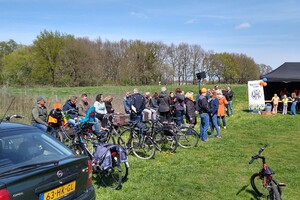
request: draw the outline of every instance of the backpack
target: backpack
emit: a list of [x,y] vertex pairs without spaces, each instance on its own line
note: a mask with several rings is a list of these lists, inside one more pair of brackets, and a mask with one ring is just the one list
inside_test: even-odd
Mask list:
[[124,148],[118,145],[113,144],[109,143],[108,143],[101,145],[97,145],[97,148],[94,154],[94,164],[102,170],[105,170],[111,168],[113,163],[112,159],[116,156],[119,156],[119,159],[121,163],[128,162],[126,151]]
[[63,111],[59,108],[54,108],[50,110],[47,121],[50,125],[50,126],[54,127],[58,127],[64,124],[66,124],[66,120],[63,115],[62,112]]

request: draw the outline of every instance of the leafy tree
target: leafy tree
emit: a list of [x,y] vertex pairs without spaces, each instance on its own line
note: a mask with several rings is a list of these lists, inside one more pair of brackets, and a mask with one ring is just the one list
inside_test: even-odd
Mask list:
[[0,43],[0,58],[4,56],[5,55],[7,55],[18,49],[19,46],[14,40],[10,39],[10,40],[6,42],[2,41]]
[[54,32],[43,30],[37,38],[33,43],[34,53],[35,58],[36,62],[35,61],[33,72],[33,76],[37,81],[37,83],[42,84],[50,84],[56,87],[57,83],[57,79],[56,74],[58,74],[59,68],[59,54],[65,44],[67,38],[72,36],[68,35],[64,35],[58,32],[59,31]]
[[258,67],[259,67],[260,75],[261,76],[266,74],[272,71],[272,67],[268,65],[263,64],[259,64]]
[[245,84],[246,83],[250,80],[255,80],[259,79],[260,74],[258,65],[256,64],[252,58],[248,57],[244,54],[238,54],[235,56],[236,60],[236,61],[240,69],[240,75],[237,81],[236,82],[241,84]]
[[3,59],[3,73],[2,71],[4,81],[6,85],[19,85],[26,86],[31,85],[33,84],[31,80],[32,64],[31,51],[32,53],[32,47],[23,47],[17,50],[16,50],[9,54],[4,56]]

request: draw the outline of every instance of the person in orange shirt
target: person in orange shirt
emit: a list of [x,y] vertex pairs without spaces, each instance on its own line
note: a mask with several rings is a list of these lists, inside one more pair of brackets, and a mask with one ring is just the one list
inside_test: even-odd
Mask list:
[[217,91],[217,98],[219,99],[218,116],[217,121],[219,128],[220,126],[220,117],[222,120],[223,128],[226,129],[226,120],[225,116],[226,110],[226,105],[228,105],[228,102],[225,97],[222,93],[221,90],[217,90],[216,93]]
[[273,114],[277,114],[278,105],[279,99],[279,98],[276,93],[275,93],[271,100],[273,103],[273,108],[272,112]]

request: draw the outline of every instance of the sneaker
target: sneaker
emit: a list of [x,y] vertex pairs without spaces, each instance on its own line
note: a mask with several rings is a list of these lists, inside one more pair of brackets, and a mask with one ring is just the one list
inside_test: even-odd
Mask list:
[[225,129],[226,129],[226,126],[222,127]]
[[216,138],[221,138],[221,136],[216,136]]

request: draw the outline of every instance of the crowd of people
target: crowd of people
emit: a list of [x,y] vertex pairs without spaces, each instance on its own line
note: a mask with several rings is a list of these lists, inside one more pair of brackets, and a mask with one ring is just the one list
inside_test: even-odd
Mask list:
[[[144,95],[140,94],[138,88],[135,88],[131,94],[131,91],[127,91],[123,99],[124,112],[130,115],[130,119],[139,122],[146,120],[155,120],[159,118],[160,121],[170,123],[176,123],[177,127],[186,123],[196,125],[197,123],[197,113],[199,113],[201,121],[199,137],[206,143],[208,135],[207,132],[209,126],[211,131],[210,135],[214,137],[214,130],[216,130],[216,137],[220,139],[220,125],[222,120],[222,127],[226,130],[226,116],[233,116],[233,109],[232,105],[233,93],[230,86],[221,90],[216,85],[214,89],[208,89],[202,88],[196,96],[192,91],[185,92],[179,88],[174,91],[167,91],[167,87],[162,87],[160,92],[154,92],[152,96],[148,90]],[[95,100],[94,104],[89,104],[87,94],[82,94],[80,100],[75,96],[71,96],[64,104],[61,109],[68,114],[67,123],[75,126],[81,118],[85,117],[87,112],[90,107],[94,107],[95,111],[95,133],[100,134],[102,130],[106,128],[108,118],[103,117],[107,114],[116,112],[112,104],[113,98],[111,95],[104,98],[102,94],[97,94]],[[32,110],[32,124],[44,131],[49,131],[49,125],[47,120],[48,116],[48,111],[46,105],[46,99],[43,97],[37,97],[37,104]],[[54,137],[56,133],[52,131],[51,133]]]
[[281,100],[282,104],[282,114],[285,115],[287,114],[288,108],[288,103],[291,102],[291,106],[290,109],[292,116],[295,116],[297,112],[297,104],[300,100],[300,90],[295,90],[290,94],[287,90],[285,87],[281,92],[280,90],[280,96],[277,95],[277,93],[275,93],[271,100],[271,101],[273,104],[272,113],[277,115],[279,103]]

